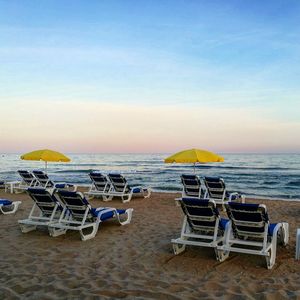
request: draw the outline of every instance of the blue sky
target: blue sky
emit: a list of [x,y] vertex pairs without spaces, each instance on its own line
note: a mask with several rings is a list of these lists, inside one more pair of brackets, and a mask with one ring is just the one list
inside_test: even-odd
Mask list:
[[[0,101],[7,110],[7,124],[34,112],[23,110],[23,115],[11,106],[26,107],[39,103],[40,108],[50,102],[62,108],[75,102],[97,107],[101,112],[101,105],[109,104],[122,107],[127,104],[143,109],[149,107],[175,108],[180,112],[182,107],[199,112],[201,117],[201,108],[236,113],[240,108],[240,125],[244,115],[254,115],[253,122],[267,121],[279,127],[267,130],[276,140],[281,130],[287,147],[261,144],[257,142],[257,151],[300,151],[300,145],[293,140],[300,121],[300,28],[299,23],[300,1],[107,1],[41,1],[0,1],[0,83]],[[15,151],[20,145],[7,139],[7,150]],[[225,145],[216,143],[217,150],[235,151]],[[41,109],[38,113],[51,122],[51,115]],[[208,123],[215,117],[205,115]],[[171,146],[157,150],[173,150]],[[248,149],[236,147],[236,151]],[[94,150],[95,145],[85,151]],[[134,129],[128,128],[128,134]],[[286,140],[288,131],[290,140]],[[112,114],[111,119],[118,117]]]

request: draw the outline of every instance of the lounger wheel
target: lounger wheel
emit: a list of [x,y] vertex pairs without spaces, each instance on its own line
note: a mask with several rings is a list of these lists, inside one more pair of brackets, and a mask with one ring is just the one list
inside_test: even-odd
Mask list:
[[186,245],[184,244],[179,244],[173,243],[173,250],[175,255],[177,255],[185,251],[186,247]]

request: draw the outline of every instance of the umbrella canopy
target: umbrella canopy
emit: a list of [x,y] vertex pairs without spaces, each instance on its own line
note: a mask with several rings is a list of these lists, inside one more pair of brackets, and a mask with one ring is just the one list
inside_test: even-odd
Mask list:
[[47,169],[47,162],[68,162],[71,160],[70,159],[62,153],[51,150],[45,149],[43,150],[38,150],[30,152],[25,154],[20,157],[23,160],[28,160],[41,161],[45,161],[46,167]]
[[173,162],[180,163],[198,163],[219,162],[223,162],[224,158],[223,157],[216,154],[215,153],[204,150],[198,149],[188,149],[190,150],[186,150],[176,153],[169,157],[165,159],[164,163],[175,163]]

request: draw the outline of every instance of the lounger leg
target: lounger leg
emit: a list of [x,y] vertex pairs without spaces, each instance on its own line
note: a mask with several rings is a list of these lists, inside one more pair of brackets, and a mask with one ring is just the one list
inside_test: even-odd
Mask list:
[[272,245],[269,251],[268,250],[269,256],[266,256],[267,267],[268,269],[272,269],[275,264],[276,256],[276,249],[277,243],[275,242],[276,243],[272,243]]
[[125,225],[130,223],[132,218],[133,209],[132,208],[128,208],[130,209],[127,209],[125,213],[127,216],[127,218],[123,221],[120,220],[120,216],[118,214],[117,216],[118,220],[121,225]]
[[99,224],[101,223],[97,222],[92,225],[91,224],[92,232],[88,234],[86,234],[82,231],[84,230],[80,230],[81,240],[85,241],[91,239],[95,237],[99,227]]
[[122,201],[123,203],[130,202],[130,201],[132,197],[132,193],[128,194],[130,195],[125,196],[121,196]]
[[174,254],[177,255],[185,251],[186,247],[186,245],[184,244],[178,244],[174,243],[172,244],[173,248]]
[[[144,198],[149,198],[151,194],[151,189],[150,188],[146,188],[145,190],[143,188],[143,194]],[[147,192],[145,196],[145,191],[148,191]]]
[[241,195],[241,203],[245,203],[245,195]]
[[[274,266],[276,258],[277,238],[281,239],[284,242],[282,243],[288,242],[288,224],[284,222],[285,223],[278,223],[275,228],[272,236],[271,247],[268,253],[270,255],[266,256],[267,268],[270,269]],[[286,233],[286,237],[285,235]]]
[[86,193],[85,195],[88,200],[90,200],[94,198],[95,196],[91,194]]
[[289,224],[285,222],[283,222],[282,225],[281,230],[279,232],[279,239],[281,243],[285,246],[288,244],[289,240]]
[[28,225],[19,223],[20,227],[22,233],[28,233],[28,232],[36,230],[37,225],[36,227],[36,225]]
[[217,248],[215,248],[216,259],[220,262],[223,262],[224,261],[229,257],[230,251],[225,250],[221,250]]
[[52,237],[56,237],[61,235],[66,234],[67,230],[68,229],[64,229],[52,227],[48,227],[49,235]]
[[102,197],[103,201],[108,202],[106,201],[111,201],[113,198],[113,196],[102,195]]

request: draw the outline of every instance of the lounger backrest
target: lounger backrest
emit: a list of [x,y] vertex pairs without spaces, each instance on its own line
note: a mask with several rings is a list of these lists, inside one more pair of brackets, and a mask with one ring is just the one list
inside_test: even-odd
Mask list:
[[203,230],[214,231],[217,219],[219,218],[219,213],[214,202],[206,199],[182,198],[180,201],[183,212],[187,216],[187,220],[191,228],[195,231]]
[[81,221],[84,219],[86,211],[87,211],[87,220],[92,220],[94,219],[94,215],[92,213],[90,204],[82,194],[78,192],[74,192],[63,190],[58,190],[57,193],[59,197],[62,202],[66,207],[71,214],[73,220]]
[[48,216],[52,214],[54,209],[57,204],[60,211],[62,208],[57,198],[53,195],[43,188],[28,188],[27,191],[28,194],[33,200],[42,212],[43,216]]
[[195,197],[201,197],[201,182],[198,176],[194,175],[187,175],[183,174],[182,176],[181,174],[181,181],[183,185],[184,191],[186,196]]
[[33,174],[26,170],[18,170],[19,175],[21,176],[23,181],[29,186],[33,185],[36,181],[36,179],[33,175]]
[[[118,192],[124,192],[126,193],[130,191],[130,188],[127,182],[127,181],[122,175],[118,174],[109,174],[108,176],[113,186],[115,191]],[[125,187],[125,191],[124,189]]]
[[224,195],[225,189],[225,183],[223,179],[218,177],[204,177],[204,182],[208,192],[209,198],[218,199],[222,199]]
[[89,175],[94,185],[98,191],[103,192],[108,192],[109,188],[110,185],[108,180],[107,177],[99,172],[97,172],[93,171],[95,172],[90,172]]
[[265,205],[248,203],[247,204],[234,202],[230,202],[225,205],[227,213],[229,218],[232,222],[233,231],[236,237],[241,238],[249,236],[254,237],[263,237],[268,224],[269,224],[269,220],[266,207]]
[[37,170],[33,171],[34,176],[36,177],[41,186],[46,188],[50,188],[54,187],[54,185],[53,181],[51,181],[46,173],[42,171],[38,171]]

